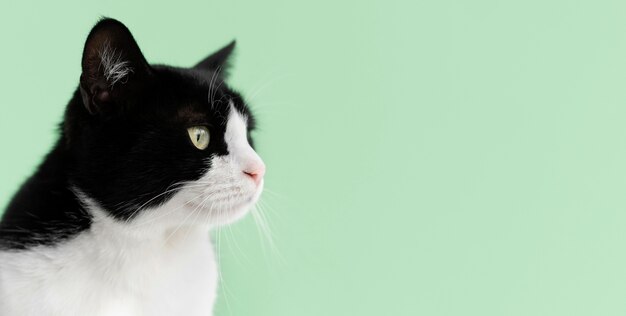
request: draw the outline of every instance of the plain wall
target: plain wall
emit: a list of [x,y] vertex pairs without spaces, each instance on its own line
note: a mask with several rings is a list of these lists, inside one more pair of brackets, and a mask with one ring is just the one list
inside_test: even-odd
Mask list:
[[149,61],[188,67],[236,37],[238,46],[230,83],[245,95],[260,119],[255,142],[269,169],[262,203],[274,242],[258,231],[252,216],[217,233],[223,278],[216,315],[397,315],[521,315],[626,315],[626,165],[626,3],[622,1],[469,1],[455,0],[433,1],[285,1],[19,1],[11,0],[0,3],[0,206],[5,204],[50,148],[64,108],[79,80],[82,45],[90,28],[102,14],[122,20],[131,29]]

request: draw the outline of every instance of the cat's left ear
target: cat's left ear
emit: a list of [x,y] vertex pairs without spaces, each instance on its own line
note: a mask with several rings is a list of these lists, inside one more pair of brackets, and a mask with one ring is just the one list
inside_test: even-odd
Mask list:
[[198,70],[210,72],[219,72],[221,78],[227,77],[230,66],[230,58],[235,48],[236,42],[234,39],[232,42],[215,52],[194,66],[193,68]]
[[116,20],[107,18],[98,22],[91,31],[85,44],[82,60],[82,72],[80,80],[80,89],[84,105],[91,114],[111,113],[119,110],[133,101],[133,97],[137,95],[137,91],[144,85],[151,73],[151,69],[130,32],[125,25]]

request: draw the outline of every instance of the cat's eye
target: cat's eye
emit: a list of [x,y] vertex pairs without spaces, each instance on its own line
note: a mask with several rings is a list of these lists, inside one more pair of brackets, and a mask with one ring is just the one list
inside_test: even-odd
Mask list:
[[208,128],[201,126],[195,126],[187,129],[190,138],[194,146],[202,151],[208,147],[210,140],[210,134]]

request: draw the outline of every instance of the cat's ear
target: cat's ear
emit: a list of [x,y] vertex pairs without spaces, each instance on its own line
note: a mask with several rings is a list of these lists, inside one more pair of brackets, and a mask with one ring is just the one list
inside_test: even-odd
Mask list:
[[235,48],[236,42],[234,39],[232,42],[215,52],[194,66],[193,68],[202,71],[219,72],[221,77],[227,77],[230,66],[230,58]]
[[142,83],[151,73],[150,67],[146,61],[130,31],[120,21],[106,18],[99,21],[93,28],[87,38],[82,57],[82,72],[80,80],[80,89],[84,105],[89,112],[93,114],[112,111],[115,106],[123,106],[140,87]]

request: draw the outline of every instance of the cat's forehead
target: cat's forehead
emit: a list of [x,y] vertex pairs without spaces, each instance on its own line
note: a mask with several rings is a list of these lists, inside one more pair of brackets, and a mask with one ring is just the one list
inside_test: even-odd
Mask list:
[[210,101],[204,102],[194,102],[178,104],[175,116],[177,121],[189,123],[210,123],[208,121],[222,125],[225,125],[230,112],[235,110],[234,101],[230,100],[226,102],[211,103]]
[[191,125],[198,124],[221,125],[225,126],[231,111],[236,111],[240,116],[244,117],[249,121],[248,127],[252,130],[254,120],[243,99],[237,92],[230,89],[226,83],[214,73],[201,73],[195,70],[159,66],[157,75],[160,89],[155,89],[152,97],[163,100],[165,98],[170,101],[165,102],[163,112],[166,120],[173,120],[181,124]]
[[[200,79],[185,73],[179,70],[175,71],[171,69],[158,69],[160,70],[155,79],[155,87],[146,91],[149,95],[150,101],[148,102],[159,104],[164,114],[172,118],[185,121],[187,120],[194,121],[210,116],[222,114],[228,108],[220,103],[229,103],[228,93],[221,86],[219,91],[212,91],[214,88]],[[214,99],[215,95],[219,95],[219,99]],[[227,111],[224,115],[228,115]]]

